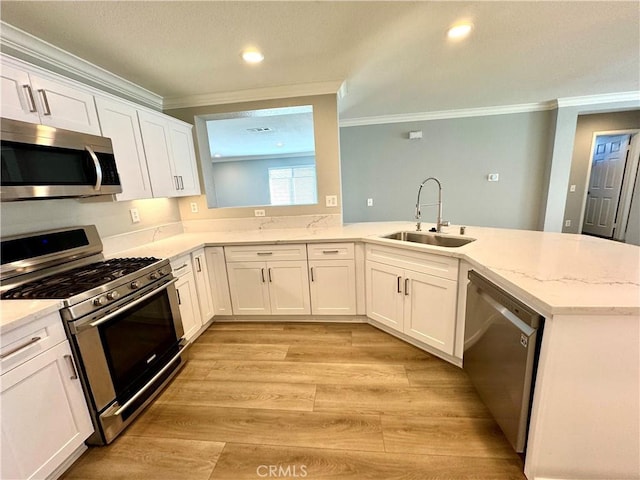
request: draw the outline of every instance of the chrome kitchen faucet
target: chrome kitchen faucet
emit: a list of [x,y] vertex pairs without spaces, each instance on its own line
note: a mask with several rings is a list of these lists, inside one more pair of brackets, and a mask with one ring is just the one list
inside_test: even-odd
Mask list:
[[[436,232],[441,233],[442,226],[449,226],[449,221],[442,221],[442,186],[440,181],[434,177],[429,177],[420,184],[418,191],[416,206],[416,212],[415,217],[417,221],[416,227],[416,231],[421,231],[421,212],[420,208],[423,206],[437,206]],[[422,188],[430,179],[436,182],[438,186],[438,199],[437,203],[427,204],[420,204],[420,199]]]

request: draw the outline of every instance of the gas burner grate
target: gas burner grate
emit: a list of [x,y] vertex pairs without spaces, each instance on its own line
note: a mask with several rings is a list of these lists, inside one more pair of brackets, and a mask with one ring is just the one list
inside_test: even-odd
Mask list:
[[27,283],[6,291],[0,297],[4,299],[43,299],[68,298],[96,287],[106,284],[142,269],[161,260],[153,257],[144,257],[142,258],[118,258],[94,263],[55,274]]

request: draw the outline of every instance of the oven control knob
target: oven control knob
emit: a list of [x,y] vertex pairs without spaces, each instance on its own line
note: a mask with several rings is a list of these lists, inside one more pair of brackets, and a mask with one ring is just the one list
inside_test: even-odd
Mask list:
[[155,280],[159,278],[158,273],[154,272],[153,272],[149,275],[149,279],[151,280]]
[[134,281],[130,283],[130,287],[133,291],[134,290],[139,288],[139,284],[138,281]]
[[108,300],[114,300],[118,298],[120,296],[118,291],[114,291],[107,293],[107,295],[106,296]]
[[93,304],[96,306],[101,306],[105,304],[105,297],[97,297],[99,298],[94,299]]

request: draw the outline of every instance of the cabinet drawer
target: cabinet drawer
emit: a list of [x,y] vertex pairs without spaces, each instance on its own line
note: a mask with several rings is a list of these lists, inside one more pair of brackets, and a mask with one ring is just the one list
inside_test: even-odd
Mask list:
[[178,278],[186,274],[192,272],[191,256],[188,254],[177,258],[171,262],[172,270],[174,277]]
[[319,244],[308,244],[307,246],[308,258],[314,260],[334,260],[354,259],[354,243],[321,243]]
[[282,260],[306,260],[307,257],[305,244],[293,244],[289,245],[267,245],[235,246],[228,246],[224,247],[226,262],[236,262]]
[[66,336],[61,318],[58,312],[51,314],[8,332],[2,335],[1,340],[0,354],[2,357],[0,360],[0,369],[3,374],[8,371],[29,360],[44,351],[66,340]]
[[414,271],[452,280],[457,280],[459,262],[457,258],[434,254],[418,252],[413,250],[407,250],[399,248],[388,247],[369,244],[366,248],[366,259],[373,261],[402,268],[406,268]]

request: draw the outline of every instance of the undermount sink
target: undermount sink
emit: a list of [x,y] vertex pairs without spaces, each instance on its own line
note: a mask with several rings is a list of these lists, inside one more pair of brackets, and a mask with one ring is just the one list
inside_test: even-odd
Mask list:
[[385,238],[407,242],[418,243],[443,247],[447,247],[451,248],[456,247],[460,247],[476,240],[473,238],[454,237],[440,234],[436,234],[408,231],[401,231],[382,237]]

